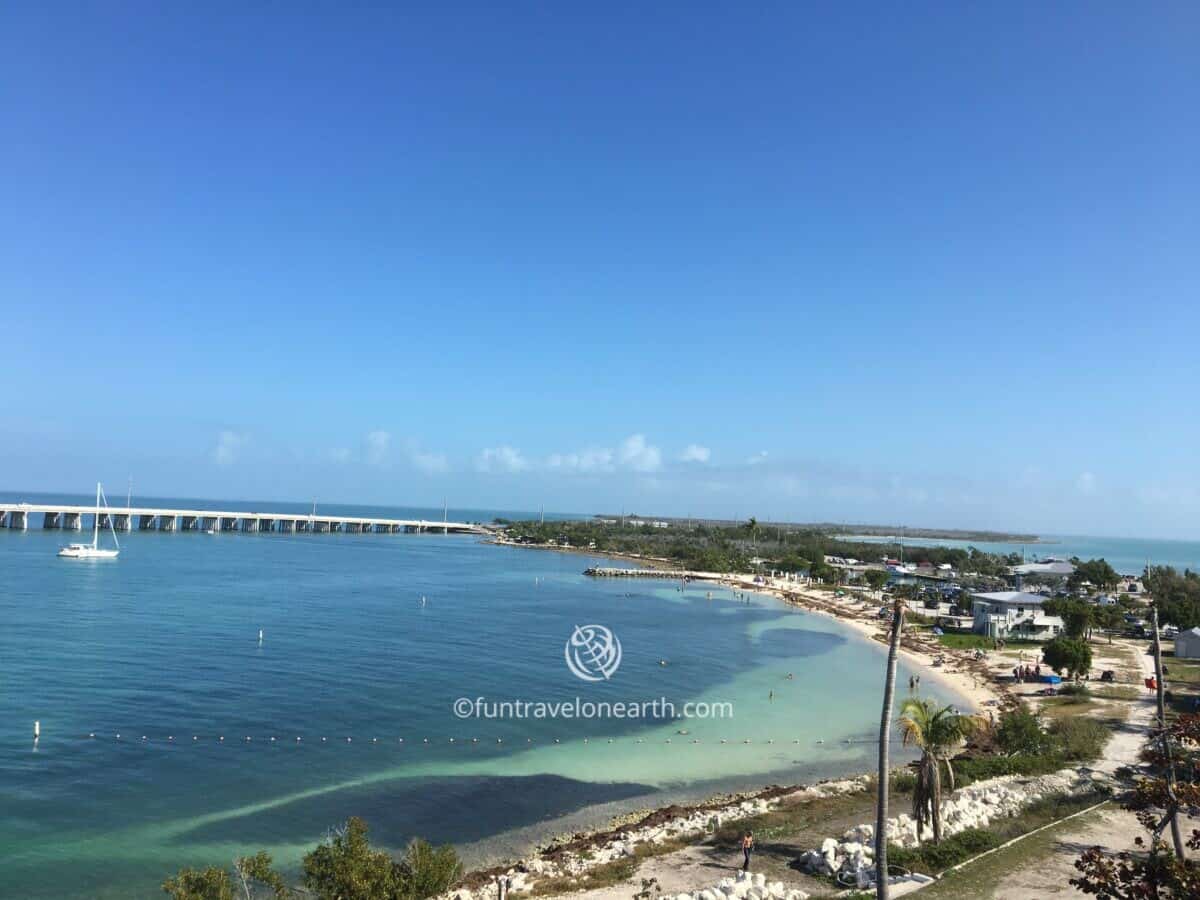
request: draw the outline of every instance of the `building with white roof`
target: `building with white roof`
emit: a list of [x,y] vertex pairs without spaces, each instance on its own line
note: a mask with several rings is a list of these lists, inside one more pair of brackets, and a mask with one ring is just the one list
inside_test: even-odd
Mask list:
[[1195,659],[1200,658],[1200,627],[1195,627],[1189,630],[1181,632],[1175,637],[1175,658],[1182,658]]
[[1050,640],[1063,632],[1064,624],[1060,617],[1046,615],[1041,607],[1047,598],[1041,595],[1015,591],[972,593],[973,632],[994,638],[1021,638],[1037,640]]

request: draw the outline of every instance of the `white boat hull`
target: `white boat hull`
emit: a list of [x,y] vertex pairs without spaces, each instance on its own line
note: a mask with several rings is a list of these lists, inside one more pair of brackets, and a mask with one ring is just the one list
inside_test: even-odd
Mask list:
[[77,547],[64,547],[59,550],[57,556],[64,558],[87,559],[112,559],[118,556],[119,551],[106,549],[94,548],[90,546],[81,546]]
[[75,543],[61,548],[56,555],[61,558],[84,559],[116,559],[119,552],[119,546],[110,514],[108,525],[113,537],[113,541],[118,546],[114,549],[99,548],[99,534],[102,520],[101,503],[107,508],[107,501],[103,496],[102,485],[97,482],[96,505],[93,526],[93,539],[91,544]]

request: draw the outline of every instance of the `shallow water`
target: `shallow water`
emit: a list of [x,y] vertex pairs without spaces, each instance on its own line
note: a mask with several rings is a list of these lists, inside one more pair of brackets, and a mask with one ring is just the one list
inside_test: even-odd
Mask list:
[[[154,897],[162,878],[182,865],[228,863],[235,854],[266,848],[289,867],[337,821],[364,815],[381,845],[397,847],[415,834],[489,851],[510,850],[560,821],[582,822],[589,812],[786,779],[800,780],[871,767],[884,663],[882,649],[832,621],[763,597],[737,598],[727,591],[660,581],[585,578],[586,557],[484,545],[476,537],[395,535],[224,535],[141,533],[126,536],[120,560],[91,562],[55,559],[64,532],[0,532],[0,621],[0,895],[28,897]],[[458,697],[537,701],[604,700],[732,703],[733,718],[706,720],[460,720],[451,708]],[[609,681],[581,682],[565,666],[564,645],[576,625],[608,625],[622,642],[623,660]],[[41,720],[41,741],[31,742],[33,720]]]
[[[976,541],[939,538],[909,537],[905,542],[908,547],[931,546],[962,548],[975,547],[981,551],[1000,554],[1020,553],[1029,561],[1046,557],[1070,558],[1075,557],[1085,560],[1105,558],[1119,574],[1140,575],[1147,565],[1172,566],[1179,570],[1200,570],[1200,541],[1190,540],[1106,537],[1074,535],[1043,535],[1038,543]],[[869,543],[895,543],[897,537],[843,535],[844,539]]]

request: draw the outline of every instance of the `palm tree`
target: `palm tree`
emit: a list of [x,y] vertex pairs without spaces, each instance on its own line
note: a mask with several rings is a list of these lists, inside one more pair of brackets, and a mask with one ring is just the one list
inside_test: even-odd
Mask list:
[[751,516],[747,521],[745,527],[751,536],[753,545],[756,546],[758,532],[759,528],[756,517]]
[[904,604],[898,598],[894,604],[885,681],[885,687],[879,738],[876,825],[875,834],[876,886],[877,900],[888,900],[889,892],[887,853],[887,826],[890,779],[889,745],[898,653],[903,622]]
[[917,823],[917,837],[920,842],[924,825],[931,823],[935,845],[941,841],[941,826],[940,809],[942,798],[941,765],[945,764],[949,779],[949,792],[954,791],[954,775],[950,760],[952,754],[980,725],[978,717],[960,714],[951,707],[938,705],[935,701],[910,698],[902,702],[899,722],[905,746],[911,744],[922,750],[922,757],[918,763],[913,798],[913,815]]

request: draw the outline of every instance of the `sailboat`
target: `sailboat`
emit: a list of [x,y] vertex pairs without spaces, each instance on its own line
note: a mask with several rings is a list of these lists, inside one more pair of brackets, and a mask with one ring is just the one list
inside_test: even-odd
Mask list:
[[[74,543],[59,549],[57,556],[66,558],[89,559],[107,559],[116,558],[119,553],[119,546],[110,515],[109,522],[117,549],[106,549],[98,547],[98,539],[101,516],[101,503],[103,496],[101,484],[97,483],[97,490],[96,509],[94,519],[93,540],[91,544]],[[104,505],[107,510],[107,503],[105,498]]]

